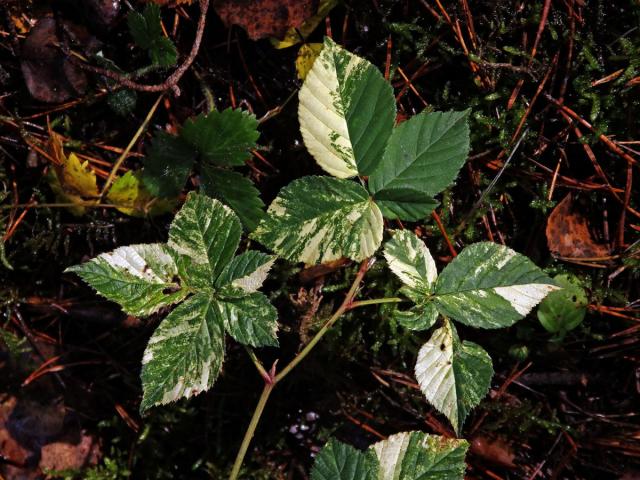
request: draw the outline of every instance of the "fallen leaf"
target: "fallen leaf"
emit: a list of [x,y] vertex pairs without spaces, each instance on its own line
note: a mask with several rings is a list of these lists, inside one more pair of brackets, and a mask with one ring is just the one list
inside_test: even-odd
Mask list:
[[318,0],[219,0],[214,3],[214,8],[226,26],[237,25],[247,31],[249,37],[253,40],[269,37],[283,37],[289,28],[299,28],[305,20],[312,16],[317,10]]
[[177,202],[176,198],[160,198],[152,196],[146,189],[140,179],[140,173],[128,171],[124,176],[118,178],[113,184],[107,194],[107,199],[110,203],[117,205],[116,209],[127,215],[137,217],[153,216],[169,212],[174,208]]
[[554,209],[548,218],[546,232],[548,247],[552,254],[575,259],[604,257],[609,255],[609,250],[607,246],[596,241],[592,234],[586,219],[575,206],[572,194],[568,194]]
[[306,40],[309,36],[318,26],[335,6],[338,4],[338,0],[320,0],[316,14],[308,18],[297,28],[289,28],[282,39],[275,38],[271,38],[271,42],[276,49],[280,49],[287,48]]
[[323,47],[323,43],[311,43],[307,44],[303,44],[300,48],[295,62],[297,75],[300,80],[304,80],[311,69],[316,59],[320,53]]
[[67,208],[71,213],[77,216],[83,215],[86,210],[85,204],[96,199],[99,194],[95,173],[89,166],[87,161],[83,162],[73,153],[66,156],[62,148],[62,144],[58,135],[52,132],[50,142],[55,164],[48,174],[48,179],[50,186],[59,202],[75,204]]
[[74,96],[84,93],[87,86],[87,78],[84,72],[67,58],[63,54],[58,46],[60,42],[56,30],[56,21],[52,18],[47,17],[39,20],[36,25],[30,32],[22,47],[21,68],[27,88],[32,96],[37,100],[50,103],[58,103],[63,102]]

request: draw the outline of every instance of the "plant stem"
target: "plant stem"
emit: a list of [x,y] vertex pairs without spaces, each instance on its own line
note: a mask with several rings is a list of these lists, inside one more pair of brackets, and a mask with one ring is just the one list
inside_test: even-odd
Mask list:
[[400,303],[406,300],[398,297],[384,297],[386,298],[371,299],[352,302],[349,309],[352,309],[364,306],[380,304],[391,303]]
[[251,420],[246,432],[239,450],[230,475],[230,480],[234,480],[237,479],[246,453],[256,428],[268,399],[275,385],[274,383],[265,383],[263,390],[255,409]]
[[265,385],[249,425],[246,431],[232,469],[229,480],[237,480],[239,472],[250,443],[252,439],[269,396],[279,381],[285,378],[312,350],[336,321],[347,311],[353,306],[353,300],[357,293],[360,285],[367,271],[372,264],[372,258],[367,258],[361,264],[358,272],[341,305],[334,313],[324,324],[309,343],[289,362],[280,373],[274,376],[268,373],[268,379],[264,376],[265,369],[249,348],[248,350],[249,354],[256,367],[265,380]]

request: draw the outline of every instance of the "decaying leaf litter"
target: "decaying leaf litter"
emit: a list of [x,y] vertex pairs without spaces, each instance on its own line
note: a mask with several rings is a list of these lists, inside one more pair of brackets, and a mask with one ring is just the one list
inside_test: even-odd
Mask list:
[[[468,474],[481,478],[632,478],[637,470],[637,388],[634,375],[637,364],[637,188],[632,175],[637,168],[637,108],[638,8],[632,1],[621,5],[543,2],[533,5],[514,2],[424,2],[351,2],[335,7],[309,39],[321,43],[323,34],[372,61],[392,81],[400,121],[425,110],[470,109],[471,154],[455,187],[440,198],[433,220],[387,224],[387,228],[409,227],[425,240],[441,270],[466,244],[489,239],[528,254],[552,276],[569,273],[579,276],[588,298],[586,319],[560,342],[532,316],[504,333],[487,335],[459,327],[461,337],[489,349],[497,372],[489,396],[466,424],[466,434],[517,452],[516,467],[506,467],[484,448],[471,449]],[[87,419],[86,425],[107,442],[102,456],[145,477],[194,466],[201,478],[219,478],[230,459],[224,443],[240,436],[257,391],[241,348],[229,344],[226,356],[240,359],[227,367],[215,391],[173,410],[160,410],[143,419],[136,414],[140,396],[136,367],[158,318],[144,323],[126,318],[61,273],[64,268],[120,246],[165,241],[172,215],[147,218],[154,198],[140,202],[141,219],[118,213],[119,202],[108,198],[118,179],[139,173],[154,135],[163,130],[175,136],[189,117],[235,106],[253,112],[260,122],[258,146],[237,172],[255,183],[266,205],[294,178],[321,173],[300,146],[297,119],[295,62],[299,45],[276,51],[269,40],[253,41],[238,27],[226,28],[211,9],[197,58],[166,94],[118,89],[118,76],[149,64],[152,55],[141,46],[135,48],[127,27],[128,6],[122,6],[110,25],[95,20],[95,4],[80,13],[64,3],[53,12],[56,25],[53,55],[117,72],[108,79],[89,72],[86,92],[75,90],[74,77],[64,79],[69,98],[48,103],[31,96],[22,69],[24,44],[36,19],[48,16],[41,6],[8,2],[5,22],[2,58],[3,97],[4,219],[7,261],[15,271],[5,271],[6,330],[29,344],[33,361],[16,373],[11,393],[23,393],[51,376],[55,385],[40,385],[39,400],[62,397]],[[362,448],[396,432],[414,430],[450,434],[442,417],[424,404],[411,376],[411,362],[422,342],[396,336],[389,308],[351,313],[304,369],[320,373],[311,379],[297,372],[291,386],[274,397],[270,415],[260,429],[247,476],[300,475],[311,463],[310,455],[331,435]],[[94,171],[98,188],[78,203],[57,199],[47,175],[55,170],[51,131],[62,136],[64,153]],[[187,59],[197,32],[198,4],[162,7],[162,34],[176,45],[178,69]],[[299,287],[282,264],[268,287],[280,311],[281,343],[293,354],[298,348],[298,313],[288,299]],[[571,192],[574,220],[562,239],[546,238],[553,209]],[[320,413],[320,433],[304,441],[278,430],[299,418],[300,411]],[[340,292],[328,288],[348,280],[348,265],[314,279],[315,287],[324,285],[323,302],[341,302]],[[84,50],[90,42],[74,40],[64,22],[82,26],[102,44],[103,60]],[[362,293],[398,288],[387,273],[374,267]],[[554,241],[579,246],[577,239],[601,246],[596,255],[553,250]],[[157,86],[171,77],[171,69],[152,68],[134,81]],[[200,186],[202,172],[196,167],[186,180],[186,191]],[[80,206],[88,211],[79,218],[66,209]],[[169,444],[177,445],[165,459],[157,456]],[[185,199],[181,194],[170,210],[176,211]],[[36,378],[23,388],[18,385],[36,372]],[[133,454],[127,449],[144,433]]]

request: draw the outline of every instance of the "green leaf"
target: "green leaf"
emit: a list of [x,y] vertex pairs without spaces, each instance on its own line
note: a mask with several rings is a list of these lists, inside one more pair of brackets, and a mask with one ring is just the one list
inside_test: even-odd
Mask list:
[[224,322],[225,330],[238,342],[256,347],[263,346],[278,346],[277,335],[277,312],[264,294],[257,292],[248,294],[243,291],[239,292],[235,289],[226,288],[220,294],[220,301],[219,305]]
[[382,239],[383,219],[378,207],[372,202],[364,188],[355,182],[321,176],[308,176],[294,181],[282,189],[268,209],[267,216],[253,233],[252,237],[286,259],[311,264],[325,262],[345,257],[359,261],[371,256],[378,248]]
[[173,280],[178,272],[174,261],[163,244],[141,244],[117,248],[114,252],[104,253],[85,263],[67,268],[65,272],[75,272],[101,295],[110,300],[118,303],[126,313],[138,316],[146,316],[183,299],[187,293]]
[[582,287],[579,279],[573,275],[562,274],[554,277],[553,281],[563,289],[552,292],[541,302],[537,312],[538,319],[542,325],[548,332],[556,334],[561,338],[569,331],[574,329],[581,324],[585,316],[589,301],[586,292]]
[[444,268],[437,280],[434,292],[434,300],[439,311],[443,314],[469,326],[481,328],[497,328],[510,326],[525,316],[549,293],[558,289],[550,278],[526,257],[504,246],[488,242],[482,242],[468,246]]
[[250,149],[256,149],[256,143],[259,136],[258,128],[258,122],[254,115],[241,110],[228,108],[222,111],[213,111],[205,115],[201,114],[186,121],[179,135],[200,153],[205,161],[218,166],[239,166],[244,165],[245,161],[251,157]]
[[487,394],[493,374],[492,362],[490,356],[477,344],[466,341],[461,343],[453,326],[449,321],[445,319],[444,325],[433,333],[430,339],[422,347],[419,352],[415,368],[416,377],[422,391],[429,402],[449,419],[456,432],[460,433],[464,420],[468,414]]
[[220,373],[224,356],[224,321],[217,301],[205,293],[198,293],[187,300],[171,312],[162,322],[151,337],[144,353],[141,377],[143,388],[143,398],[139,410],[144,411],[155,405],[166,404],[183,397],[188,398],[209,389]]
[[433,197],[452,183],[467,158],[469,147],[468,111],[462,112],[443,112],[421,113],[395,127],[390,137],[380,164],[370,175],[368,186],[376,201],[383,202],[387,213],[406,220],[417,220],[429,214],[435,205]]
[[334,440],[329,441],[319,454],[311,473],[311,480],[463,480],[466,467],[464,459],[469,444],[464,440],[451,439],[415,431],[395,434],[386,439],[371,446],[366,453]]
[[400,219],[410,221],[418,221],[427,217],[437,206],[439,202],[420,191],[412,189],[403,189],[399,188],[392,190],[386,190],[376,193],[375,197],[375,201],[381,210],[385,218],[392,219]]
[[346,178],[358,175],[369,175],[379,163],[395,120],[395,100],[391,86],[384,79],[379,70],[367,61],[345,50],[326,37],[323,49],[307,76],[299,94],[299,118],[301,131],[305,145],[321,167],[330,174],[339,178]]
[[161,131],[155,134],[150,147],[144,160],[144,167],[142,175],[142,179],[145,186],[152,195],[162,197],[174,197],[180,194],[192,168],[197,155],[193,148],[181,138]]
[[147,50],[151,61],[156,65],[163,67],[169,67],[175,65],[177,58],[177,51],[175,46],[172,41],[164,36],[162,31],[161,24],[160,9],[158,5],[153,3],[148,3],[145,8],[142,14],[132,11],[128,15],[127,19],[130,32],[136,44],[140,47]]
[[377,462],[375,456],[370,452],[362,452],[347,444],[331,439],[321,450],[316,459],[311,472],[311,480],[375,480],[378,478],[377,473]]
[[275,260],[274,256],[265,254],[257,251],[248,251],[233,258],[229,264],[227,265],[218,278],[215,285],[218,288],[230,285],[243,290],[248,293],[252,293],[258,290],[262,285],[267,276],[269,271]]
[[409,230],[396,230],[393,234],[393,238],[386,243],[384,249],[384,256],[392,272],[407,286],[415,290],[422,292],[427,295],[431,293],[437,278],[437,269],[434,260],[424,242]]
[[218,199],[229,206],[236,212],[247,231],[253,231],[265,216],[264,208],[265,206],[260,197],[260,193],[251,181],[239,173],[219,168],[208,166],[204,166],[201,170],[201,188],[203,192],[210,196]]
[[169,240],[168,245],[175,259],[181,276],[188,286],[200,288],[212,287],[217,278],[233,257],[239,243],[242,231],[240,223],[236,215],[230,209],[214,199],[190,191],[183,206],[174,219],[169,230]]
[[438,317],[438,312],[435,306],[432,302],[423,302],[416,305],[412,308],[408,310],[396,310],[394,313],[394,317],[398,323],[409,330],[418,331],[426,330],[432,327],[435,323]]

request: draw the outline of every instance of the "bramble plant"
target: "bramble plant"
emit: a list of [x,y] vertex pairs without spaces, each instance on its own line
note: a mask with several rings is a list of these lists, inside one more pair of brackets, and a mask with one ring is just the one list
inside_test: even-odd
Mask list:
[[[406,329],[418,331],[436,328],[418,354],[414,373],[427,400],[448,419],[459,435],[466,417],[488,392],[493,372],[491,358],[481,346],[459,338],[453,322],[484,329],[508,327],[524,317],[550,292],[557,289],[553,281],[527,258],[502,245],[484,242],[467,246],[438,274],[435,262],[423,240],[408,230],[393,230],[382,251],[388,267],[402,281],[401,296],[356,300],[361,284],[383,240],[384,218],[415,221],[424,219],[438,203],[433,197],[452,184],[470,149],[466,112],[423,112],[395,127],[395,102],[392,89],[374,66],[325,38],[324,47],[300,90],[299,118],[305,146],[328,175],[299,178],[282,189],[251,237],[287,260],[312,264],[346,257],[361,263],[343,302],[297,355],[281,370],[265,368],[250,347],[277,346],[277,312],[264,295],[258,291],[276,257],[251,250],[234,257],[242,232],[237,216],[223,203],[192,191],[170,227],[168,243],[122,247],[69,269],[132,315],[145,316],[177,304],[152,335],[142,360],[143,410],[205,391],[212,386],[222,367],[226,332],[246,347],[265,383],[229,478],[236,479],[258,423],[273,389],[302,361],[343,314],[355,308],[379,304],[407,302],[412,306],[396,311],[397,320]],[[366,453],[331,439],[318,455],[310,477],[315,480],[463,479],[467,441],[418,432],[402,432],[372,446]],[[200,116],[180,134],[209,120]],[[216,146],[202,136],[193,145]],[[158,156],[147,164],[163,169]],[[180,190],[187,173],[171,187]],[[192,156],[184,164],[184,171],[191,170]]]

